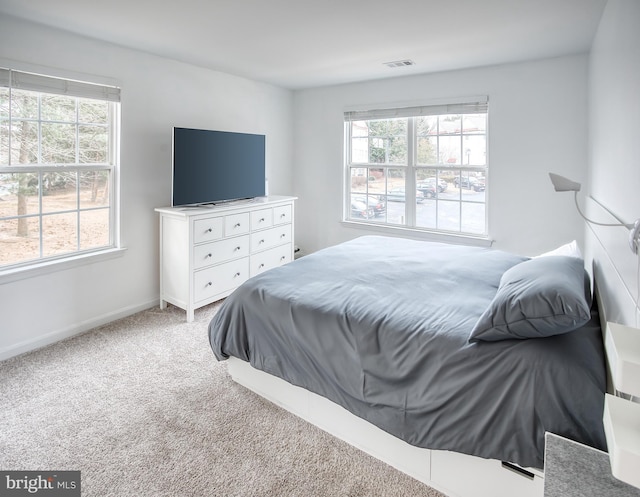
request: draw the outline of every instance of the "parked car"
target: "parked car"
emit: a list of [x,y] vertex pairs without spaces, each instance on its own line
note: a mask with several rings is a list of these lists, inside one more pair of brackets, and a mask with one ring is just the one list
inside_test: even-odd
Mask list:
[[423,183],[430,185],[438,189],[436,190],[440,193],[446,191],[448,187],[448,182],[443,179],[439,179],[437,182],[435,177],[431,177],[419,182],[418,185],[419,185]]
[[485,183],[484,178],[478,178],[471,176],[463,176],[462,178],[456,177],[454,181],[455,186],[459,188],[472,189],[477,192],[485,191]]
[[432,182],[428,181],[425,181],[417,183],[417,190],[423,193],[424,198],[436,198],[438,191],[435,185],[435,181]]
[[[401,187],[390,189],[386,197],[388,201],[396,201],[405,202],[405,188]],[[417,190],[416,193],[416,199],[417,203],[422,203],[424,200],[424,195],[421,191]]]
[[362,218],[367,219],[375,217],[375,213],[373,207],[367,206],[368,205],[364,202],[352,199],[351,204],[351,218]]
[[373,208],[375,217],[379,217],[384,215],[386,211],[386,202],[384,196],[374,195],[352,195],[352,199],[362,203],[366,203],[368,206]]

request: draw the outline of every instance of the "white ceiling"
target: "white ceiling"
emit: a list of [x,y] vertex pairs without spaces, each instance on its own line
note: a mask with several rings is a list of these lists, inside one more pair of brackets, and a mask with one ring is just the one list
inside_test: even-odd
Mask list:
[[[292,89],[529,60],[588,52],[607,0],[186,0],[161,2],[157,0],[0,0],[0,13],[22,18],[128,47]],[[390,69],[383,63],[402,59],[412,59],[415,66]]]

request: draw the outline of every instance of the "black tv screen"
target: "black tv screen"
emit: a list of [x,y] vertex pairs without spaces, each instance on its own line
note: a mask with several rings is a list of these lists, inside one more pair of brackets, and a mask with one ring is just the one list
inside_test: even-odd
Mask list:
[[265,136],[262,135],[175,127],[173,131],[173,167],[172,206],[205,204],[265,196]]

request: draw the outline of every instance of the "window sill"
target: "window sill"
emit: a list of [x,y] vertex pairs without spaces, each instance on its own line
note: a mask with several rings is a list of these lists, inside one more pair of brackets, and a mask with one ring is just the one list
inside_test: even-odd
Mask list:
[[102,251],[68,257],[63,259],[30,264],[31,265],[16,268],[12,268],[4,270],[0,270],[0,285],[65,270],[77,267],[122,257],[126,251],[126,248],[110,248]]
[[491,247],[494,241],[488,237],[430,231],[412,228],[364,223],[355,221],[343,220],[341,223],[344,227],[375,232],[388,235],[431,241],[485,247]]

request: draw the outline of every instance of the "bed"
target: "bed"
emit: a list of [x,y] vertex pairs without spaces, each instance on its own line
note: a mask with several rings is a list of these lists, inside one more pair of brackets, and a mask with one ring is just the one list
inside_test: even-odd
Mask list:
[[365,236],[317,252],[250,279],[227,298],[209,325],[210,344],[217,359],[236,358],[256,370],[328,400],[411,447],[462,454],[525,468],[544,468],[544,432],[551,432],[604,450],[606,444],[602,424],[606,372],[598,310],[593,300],[583,261],[577,257],[553,254],[533,259],[493,249],[375,236]]

